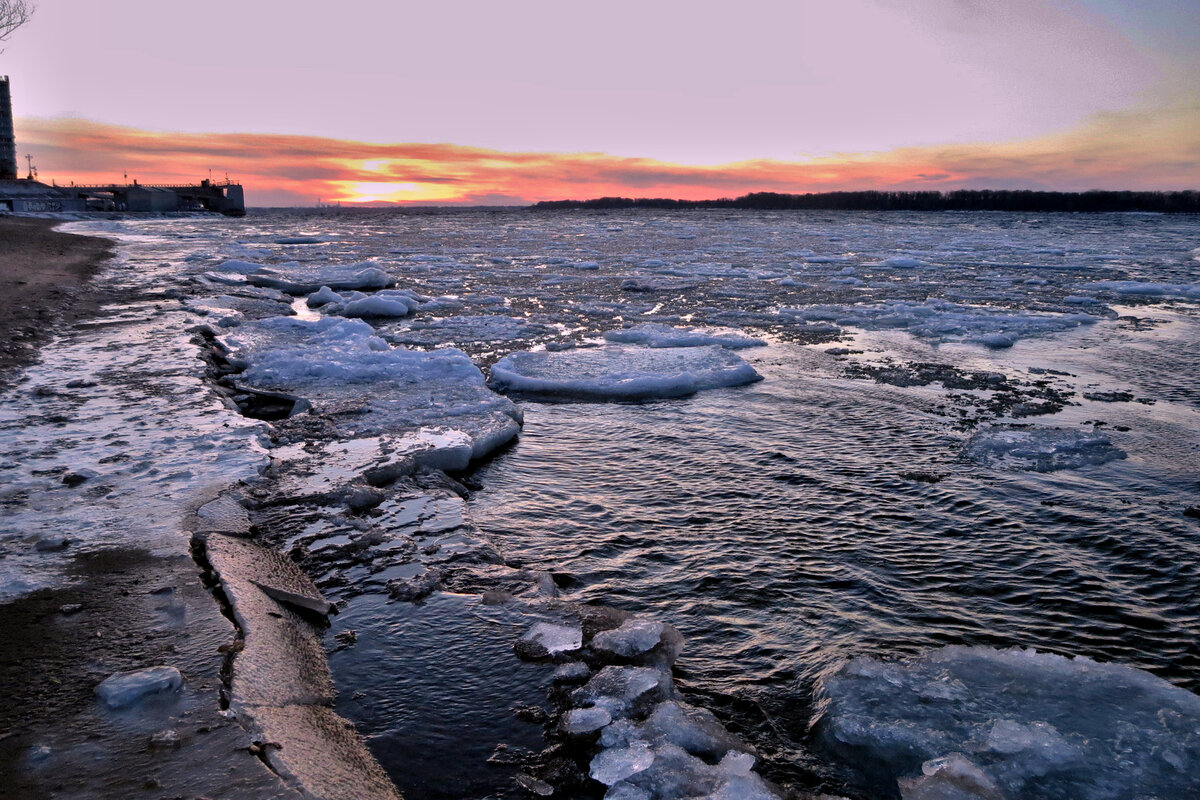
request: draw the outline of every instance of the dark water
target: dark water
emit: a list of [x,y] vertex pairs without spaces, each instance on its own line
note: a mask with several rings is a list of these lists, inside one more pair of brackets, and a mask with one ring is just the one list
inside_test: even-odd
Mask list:
[[[476,472],[467,514],[510,560],[573,577],[567,596],[641,610],[675,623],[689,640],[676,677],[684,690],[760,749],[769,776],[802,786],[839,787],[807,748],[815,681],[855,655],[901,656],[952,643],[1025,646],[1139,666],[1193,691],[1200,689],[1200,523],[1181,512],[1200,503],[1200,357],[1198,231],[1194,218],[1136,215],[623,213],[540,215],[518,211],[380,212],[345,214],[267,213],[228,227],[178,221],[138,221],[156,257],[190,262],[198,274],[232,257],[303,271],[372,258],[404,287],[445,301],[409,319],[373,323],[397,341],[462,347],[483,369],[511,350],[582,342],[629,322],[731,326],[775,343],[744,354],[766,379],[750,387],[637,405],[528,403],[521,442]],[[535,751],[542,745],[540,728],[514,719],[511,705],[545,702],[545,671],[515,661],[511,642],[534,621],[457,594],[436,594],[421,605],[390,603],[378,586],[350,600],[332,633],[357,630],[358,644],[332,654],[341,712],[353,720],[409,797],[470,797],[512,792],[512,768],[487,763],[498,742]],[[846,376],[848,364],[933,362],[1030,381],[1055,369],[1074,403],[1053,416],[1015,422],[1108,433],[1127,458],[1043,475],[980,465],[959,455],[968,430],[957,418],[981,393],[933,386],[898,388]],[[537,324],[546,332],[513,338],[488,334],[469,320],[493,314]],[[829,342],[864,350],[845,361],[786,341]],[[1123,292],[1097,282],[1180,283],[1162,295]],[[833,310],[834,325],[809,326],[795,313],[818,305]],[[1128,391],[1146,403],[1085,401],[1084,391]],[[441,341],[421,325],[456,314],[462,321]],[[1001,332],[1020,341],[997,352],[972,343]],[[325,238],[318,246],[283,244],[297,233]],[[952,306],[927,317],[930,301]],[[1081,311],[1095,317],[1073,328]]]
[[[919,392],[821,376],[802,349],[778,346],[752,360],[767,380],[751,387],[705,393],[687,400],[634,405],[528,404],[521,443],[477,474],[484,487],[472,500],[473,519],[509,553],[535,565],[569,572],[577,582],[572,596],[652,613],[677,625],[689,642],[680,666],[684,686],[764,747],[774,776],[804,782],[813,765],[804,749],[816,676],[855,655],[897,656],[949,644],[1017,645],[1139,666],[1193,691],[1200,687],[1200,526],[1180,513],[1181,504],[1196,496],[1197,482],[1177,460],[1159,464],[1136,456],[1095,467],[1046,474],[989,470],[958,458],[961,435],[951,433]],[[1158,431],[1145,419],[1150,439],[1171,437],[1169,422]],[[1123,441],[1148,445],[1146,431]]]

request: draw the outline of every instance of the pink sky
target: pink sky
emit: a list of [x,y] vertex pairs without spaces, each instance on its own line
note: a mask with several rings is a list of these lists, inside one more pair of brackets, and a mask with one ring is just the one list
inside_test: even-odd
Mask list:
[[423,4],[350,0],[331,8],[328,3],[164,2],[160,0],[46,1],[0,59],[12,79],[20,152],[32,151],[44,178],[87,180],[129,172],[147,183],[210,168],[246,181],[252,204],[310,203],[324,199],[426,202],[518,201],[604,194],[719,196],[760,188],[777,190],[1014,185],[1054,188],[1188,188],[1200,185],[1196,124],[1200,119],[1200,10],[1187,3],[1043,0],[925,0],[842,0],[838,2],[610,2],[603,5],[541,2]]

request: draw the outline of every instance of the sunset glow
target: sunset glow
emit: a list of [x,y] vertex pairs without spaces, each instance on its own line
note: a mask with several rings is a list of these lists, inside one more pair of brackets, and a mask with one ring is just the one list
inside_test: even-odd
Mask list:
[[[1186,190],[1200,184],[1200,7],[1182,3],[1105,0],[1017,0],[1000,4],[937,1],[851,0],[839,4],[756,0],[735,14],[722,4],[665,1],[649,8],[618,2],[603,12],[529,0],[505,8],[474,2],[465,10],[364,0],[330,16],[215,0],[202,7],[137,0],[46,4],[3,56],[12,78],[19,151],[31,153],[42,177],[63,182],[120,181],[125,174],[147,183],[230,177],[243,182],[251,205],[376,204],[522,204],[538,200],[616,195],[703,199],[760,191],[981,188]],[[115,81],[95,64],[125,64],[129,81]],[[197,63],[195,53],[226,53]]]

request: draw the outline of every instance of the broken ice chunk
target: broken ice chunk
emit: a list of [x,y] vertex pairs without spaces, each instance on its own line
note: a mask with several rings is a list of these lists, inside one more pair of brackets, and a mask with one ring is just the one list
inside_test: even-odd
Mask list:
[[607,666],[595,675],[586,685],[572,693],[572,701],[579,706],[589,705],[604,708],[615,718],[625,716],[667,699],[674,697],[674,686],[669,674],[652,668]]
[[646,736],[656,741],[663,740],[680,747],[692,755],[714,758],[743,756],[749,760],[749,765],[753,766],[754,758],[749,752],[751,748],[732,734],[707,710],[676,701],[667,701],[658,705],[647,720],[644,727]]
[[135,704],[148,695],[180,689],[183,677],[177,668],[169,666],[157,666],[133,671],[116,673],[107,678],[95,688],[95,692],[107,705],[110,709],[116,709]]
[[664,628],[663,623],[648,618],[634,618],[624,622],[619,628],[602,632],[593,637],[592,648],[623,657],[633,657],[654,648],[660,642]]
[[1004,795],[993,781],[964,755],[960,753],[953,753],[947,756],[927,761],[922,764],[922,775],[915,778],[902,778],[898,782],[903,800],[1004,800]]
[[652,800],[651,794],[645,790],[630,783],[624,781],[620,781],[610,787],[604,796],[604,800]]
[[593,758],[590,768],[590,774],[592,778],[606,785],[611,786],[619,781],[645,770],[654,762],[655,756],[649,745],[644,742],[636,742],[628,747],[603,750]]
[[607,710],[597,707],[590,707],[581,709],[574,709],[567,711],[563,718],[562,725],[563,730],[569,734],[580,735],[594,732],[612,722],[612,717]]
[[582,629],[576,626],[568,626],[542,622],[538,623],[519,640],[515,646],[519,657],[533,659],[549,657],[579,650],[582,646]]
[[308,296],[306,303],[310,307],[315,307],[336,302],[342,302],[343,296],[335,292],[329,286],[322,286],[319,290]]

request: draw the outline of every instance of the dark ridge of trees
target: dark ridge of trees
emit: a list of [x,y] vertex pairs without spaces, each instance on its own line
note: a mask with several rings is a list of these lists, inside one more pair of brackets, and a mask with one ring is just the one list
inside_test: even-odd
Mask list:
[[1131,212],[1200,213],[1200,192],[1192,190],[1170,192],[1118,191],[1059,192],[1024,190],[958,190],[949,192],[927,191],[869,191],[792,194],[765,192],[750,193],[734,199],[728,198],[695,201],[658,198],[636,198],[606,197],[588,200],[541,201],[530,208],[537,210],[654,208],[659,209],[695,209],[718,208],[764,210],[874,210],[945,211],[1079,212]]

